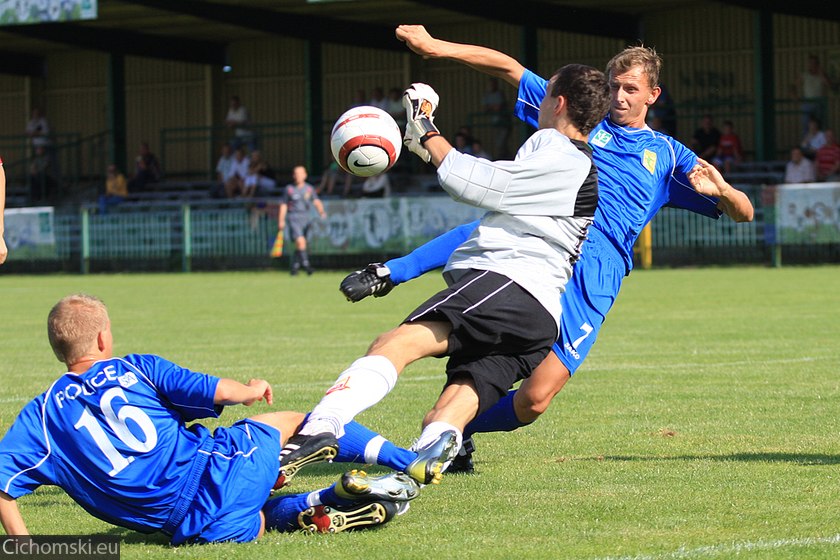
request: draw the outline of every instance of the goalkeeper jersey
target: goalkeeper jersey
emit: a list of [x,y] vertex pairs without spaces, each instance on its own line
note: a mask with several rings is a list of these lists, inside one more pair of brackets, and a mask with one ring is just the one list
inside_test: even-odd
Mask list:
[[108,522],[144,532],[158,531],[167,522],[180,495],[195,491],[213,444],[212,434],[198,423],[186,428],[185,422],[218,415],[222,410],[213,401],[219,378],[187,370],[154,355],[130,355],[98,362],[81,375],[68,372],[55,381],[50,388],[25,406],[0,443],[0,489],[15,498],[28,494],[41,485],[54,485],[62,488],[89,513]]

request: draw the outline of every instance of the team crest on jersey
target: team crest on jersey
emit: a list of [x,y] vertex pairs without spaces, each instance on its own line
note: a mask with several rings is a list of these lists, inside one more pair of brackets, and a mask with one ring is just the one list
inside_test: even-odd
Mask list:
[[643,155],[643,166],[652,174],[654,174],[657,160],[657,155],[652,151],[645,149]]
[[130,387],[138,382],[138,381],[134,373],[129,371],[123,375],[118,377],[117,379],[120,385],[124,388]]
[[592,139],[591,137],[590,143],[594,145],[602,148],[606,146],[612,138],[612,134],[604,130],[599,130]]

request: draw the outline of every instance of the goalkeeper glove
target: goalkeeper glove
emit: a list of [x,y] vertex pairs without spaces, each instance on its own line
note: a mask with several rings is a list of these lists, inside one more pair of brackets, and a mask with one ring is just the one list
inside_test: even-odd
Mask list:
[[340,284],[340,290],[345,296],[348,301],[355,302],[359,301],[371,295],[375,297],[381,297],[386,295],[393,289],[394,285],[390,277],[390,270],[384,264],[378,263],[371,263],[361,270],[356,271],[348,275]]
[[438,106],[439,96],[430,86],[422,83],[413,83],[403,94],[403,105],[406,110],[407,120],[404,144],[409,150],[419,156],[423,161],[428,163],[432,157],[423,145],[428,138],[441,134],[434,124],[434,112]]

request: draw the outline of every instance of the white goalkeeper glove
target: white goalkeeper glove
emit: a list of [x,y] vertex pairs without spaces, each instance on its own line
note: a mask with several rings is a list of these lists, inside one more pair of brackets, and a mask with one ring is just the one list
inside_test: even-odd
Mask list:
[[406,110],[407,120],[404,144],[409,150],[419,156],[423,161],[428,163],[431,159],[431,155],[423,145],[428,138],[441,134],[434,124],[434,112],[438,106],[439,96],[430,85],[420,83],[414,83],[404,92],[402,104]]

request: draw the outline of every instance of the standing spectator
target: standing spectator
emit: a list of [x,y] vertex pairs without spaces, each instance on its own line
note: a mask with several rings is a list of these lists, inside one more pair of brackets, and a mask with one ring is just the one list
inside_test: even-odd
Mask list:
[[805,157],[801,147],[796,146],[791,149],[790,158],[786,165],[785,170],[784,183],[808,183],[816,181],[816,170],[814,162]]
[[250,164],[250,161],[246,154],[244,146],[240,145],[235,149],[232,166],[230,170],[228,178],[224,185],[226,197],[233,198],[243,193],[245,177],[247,176]]
[[820,120],[815,117],[808,118],[808,127],[803,137],[800,145],[805,156],[806,157],[813,160],[816,154],[816,151],[826,143],[825,135],[821,128]]
[[824,109],[828,91],[833,88],[820,63],[819,56],[812,54],[808,56],[807,69],[800,74],[795,88],[800,100],[800,107],[803,133],[808,130],[808,122],[811,117],[821,120],[825,119]]
[[117,169],[116,164],[110,164],[107,168],[106,172],[105,193],[99,196],[99,209],[101,214],[106,214],[109,207],[117,205],[124,201],[128,194],[126,177]]
[[250,118],[249,113],[246,107],[242,105],[240,99],[236,94],[230,97],[228,110],[225,119],[225,126],[232,132],[233,136],[231,143],[234,149],[245,144],[252,150],[256,148],[256,141],[254,133],[247,127],[250,123]]
[[26,135],[30,138],[30,142],[33,150],[39,146],[47,148],[51,144],[49,124],[45,116],[40,108],[34,107],[31,112],[31,117],[26,126]]
[[488,81],[487,89],[482,99],[482,112],[487,115],[491,115],[491,125],[494,131],[494,151],[493,158],[496,159],[508,158],[508,141],[511,125],[507,103],[505,96],[499,87],[499,80],[495,77],[491,77]]
[[50,199],[57,189],[58,184],[46,146],[38,145],[35,149],[30,168],[29,178],[30,186],[30,202],[33,203]]
[[283,231],[288,223],[290,237],[294,240],[295,249],[291,262],[291,275],[297,275],[302,267],[310,276],[314,272],[309,260],[307,242],[307,237],[313,221],[312,216],[312,208],[316,210],[322,219],[326,219],[326,212],[313,186],[307,182],[307,172],[304,166],[296,166],[293,170],[293,182],[285,186],[279,208],[278,223],[279,230]]
[[703,116],[701,125],[694,133],[692,140],[692,149],[700,158],[711,161],[716,153],[720,139],[721,133],[713,124],[712,116],[708,114]]
[[232,172],[234,167],[234,159],[233,150],[228,142],[221,145],[221,152],[215,168],[216,176],[216,184],[212,189],[211,195],[215,198],[221,198],[225,190],[225,185],[230,178]]
[[714,165],[725,174],[731,173],[733,164],[740,164],[743,159],[743,152],[741,142],[739,137],[734,131],[734,125],[732,121],[726,120],[723,124],[723,131],[720,138],[715,156],[713,160]]
[[147,141],[143,141],[140,145],[139,153],[135,159],[135,171],[133,177],[128,183],[128,187],[131,192],[141,192],[145,190],[147,185],[157,183],[162,179],[162,173],[160,164],[158,159],[151,151]]
[[4,238],[4,219],[5,201],[6,181],[2,158],[0,158],[0,265],[4,263],[8,254],[8,250]]
[[817,150],[815,160],[818,181],[833,181],[840,180],[840,146],[837,142],[833,130],[827,129],[824,132],[826,140],[826,144]]

